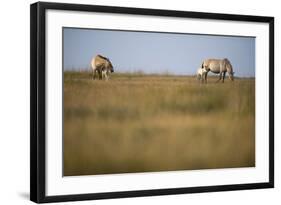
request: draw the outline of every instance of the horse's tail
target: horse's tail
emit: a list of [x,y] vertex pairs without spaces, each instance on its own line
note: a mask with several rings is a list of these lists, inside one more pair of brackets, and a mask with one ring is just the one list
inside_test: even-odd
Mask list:
[[204,62],[203,60],[201,67],[202,68],[204,68]]

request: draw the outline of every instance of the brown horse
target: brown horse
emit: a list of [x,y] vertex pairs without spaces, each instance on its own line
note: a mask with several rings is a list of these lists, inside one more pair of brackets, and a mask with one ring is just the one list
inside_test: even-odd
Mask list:
[[108,80],[109,78],[109,73],[115,72],[114,71],[113,67],[109,59],[103,56],[99,55],[97,55],[92,59],[91,64],[93,75],[93,79],[97,78],[96,77],[96,74],[98,74],[99,79],[101,79],[105,78],[105,80]]

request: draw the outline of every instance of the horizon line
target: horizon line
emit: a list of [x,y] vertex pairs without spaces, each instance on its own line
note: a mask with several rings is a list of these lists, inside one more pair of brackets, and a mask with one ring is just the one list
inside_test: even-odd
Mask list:
[[[138,70],[134,71],[128,71],[114,72],[113,75],[115,74],[119,74],[142,75],[154,75],[175,76],[196,76],[196,72],[193,74],[182,74],[172,73],[167,71],[159,72],[151,72],[149,73],[144,71]],[[69,72],[86,73],[91,73],[91,69],[84,69],[76,70],[72,69],[70,70],[63,70],[64,73]],[[234,75],[234,77],[243,78],[255,78],[255,76],[248,76]],[[219,75],[217,74],[215,74],[210,72],[209,75],[209,77],[214,77]],[[227,78],[227,73],[226,76]]]

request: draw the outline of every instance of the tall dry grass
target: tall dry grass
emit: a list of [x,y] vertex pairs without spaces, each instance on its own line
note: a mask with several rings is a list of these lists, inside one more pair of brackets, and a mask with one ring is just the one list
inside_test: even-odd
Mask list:
[[195,77],[162,75],[124,74],[113,74],[108,82],[96,80],[91,80],[89,73],[79,72],[64,72],[64,175],[84,175],[116,173],[160,171],[241,167],[255,166],[255,79],[237,79],[233,83],[227,80],[224,84],[214,83],[215,79],[210,78],[209,83],[205,85],[199,84]]

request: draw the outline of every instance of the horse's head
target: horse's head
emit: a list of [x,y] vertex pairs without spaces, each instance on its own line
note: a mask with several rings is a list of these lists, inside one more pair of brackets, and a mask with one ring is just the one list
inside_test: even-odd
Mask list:
[[229,75],[229,76],[232,82],[233,80],[234,82],[234,72],[231,72]]
[[233,81],[234,79],[234,75],[233,68],[229,60],[228,59],[224,59],[224,60],[226,63],[226,69],[229,75],[230,80]]
[[106,65],[107,69],[112,73],[114,72],[113,66],[110,60],[107,58]]
[[110,66],[109,67],[112,74],[114,71],[114,70],[113,66],[109,60],[109,64]]

